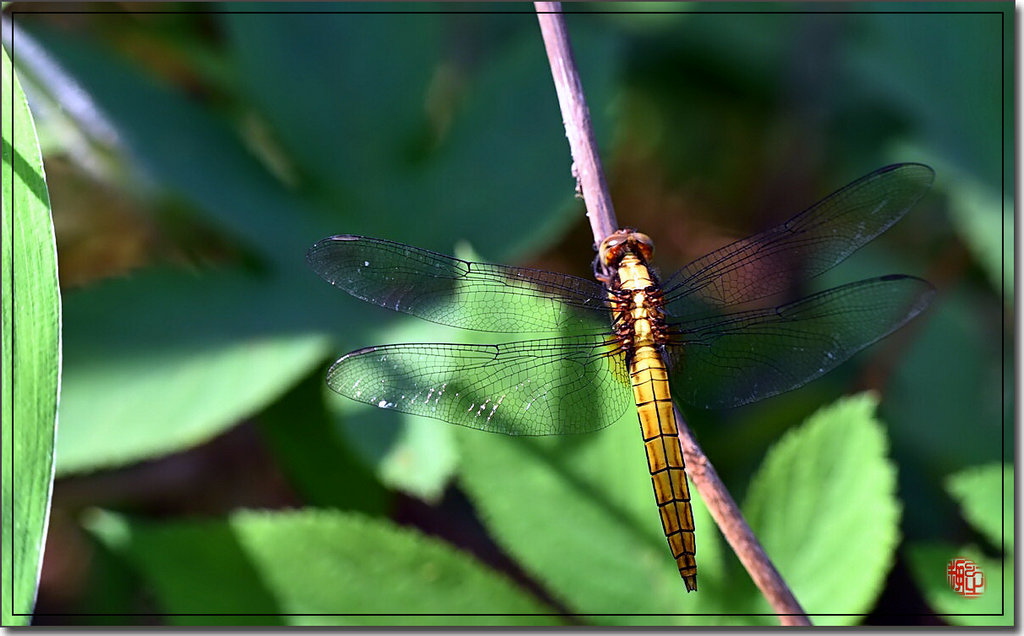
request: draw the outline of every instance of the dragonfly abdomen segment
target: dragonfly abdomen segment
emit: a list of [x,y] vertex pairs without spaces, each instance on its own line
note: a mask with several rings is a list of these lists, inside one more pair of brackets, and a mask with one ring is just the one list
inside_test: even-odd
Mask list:
[[694,522],[685,470],[685,465],[679,440],[665,366],[656,348],[644,346],[634,352],[631,368],[631,380],[656,500],[664,531],[681,576],[689,592],[696,590],[696,568]]
[[666,364],[661,354],[665,331],[665,319],[662,307],[663,301],[655,280],[644,260],[653,249],[646,236],[621,230],[603,243],[601,254],[605,263],[617,269],[617,286],[610,291],[615,309],[616,333],[623,343],[629,367],[631,382],[657,505],[664,532],[681,576],[688,591],[697,590],[694,523],[682,451],[678,435]]

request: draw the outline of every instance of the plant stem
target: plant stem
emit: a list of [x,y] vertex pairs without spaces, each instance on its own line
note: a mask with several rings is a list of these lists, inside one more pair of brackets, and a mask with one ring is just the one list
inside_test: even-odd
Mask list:
[[687,472],[720,530],[755,583],[778,616],[781,625],[808,626],[812,624],[799,603],[769,558],[711,463],[695,440],[693,435],[678,409],[674,407],[679,435],[687,468]]
[[[577,191],[583,196],[596,245],[618,228],[613,208],[599,158],[589,113],[559,2],[534,2],[573,159],[573,174],[577,180]],[[811,625],[809,619],[768,557],[711,463],[693,437],[677,408],[675,412],[681,442],[689,475],[719,528],[757,586],[779,616],[782,625]]]
[[619,228],[599,158],[589,112],[562,14],[560,2],[535,2],[540,26],[550,65],[573,161],[572,172],[577,182],[576,191],[583,196],[596,245]]

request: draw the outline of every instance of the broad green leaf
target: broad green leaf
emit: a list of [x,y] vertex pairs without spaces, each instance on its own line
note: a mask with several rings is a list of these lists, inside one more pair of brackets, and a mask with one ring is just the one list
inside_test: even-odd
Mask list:
[[[999,183],[1005,141],[1001,115],[1009,95],[1000,88],[1005,80],[1002,73],[1006,52],[1001,44],[1009,15],[999,15],[1000,10],[1007,11],[1009,3],[989,12],[957,15],[876,12],[862,15],[864,35],[852,42],[846,63],[851,85],[858,86],[863,94],[884,94],[888,101],[903,108],[924,139],[944,156],[955,157],[974,174],[986,178],[990,184]],[[932,51],[951,51],[947,64],[936,64]]]
[[[278,133],[281,145],[299,168],[342,204],[351,196],[344,193],[355,186],[357,200],[382,188],[396,189],[392,179],[407,179],[421,138],[428,134],[427,100],[430,83],[441,60],[444,16],[432,14],[319,13],[316,8],[302,5],[277,6],[283,11],[274,15],[245,12],[249,5],[226,5],[229,12],[219,15],[243,91]],[[406,210],[397,208],[384,211],[390,215],[404,215]],[[281,99],[281,94],[302,95],[302,99]],[[301,12],[306,7],[318,12]],[[268,5],[256,5],[262,12]]]
[[[110,513],[102,514],[91,525],[102,540],[134,563],[153,589],[162,608],[170,614],[197,613],[263,614],[267,616],[205,617],[170,616],[176,623],[223,624],[248,623],[342,625],[510,625],[557,624],[558,617],[517,615],[555,612],[497,573],[445,543],[387,522],[335,511],[305,510],[288,512],[241,511],[224,520],[159,523],[130,521]],[[455,616],[419,616],[415,614],[451,614]],[[483,616],[457,616],[461,614],[491,614]]]
[[[686,593],[662,531],[635,413],[627,413],[618,423],[598,432],[585,435],[538,438],[517,438],[460,429],[460,480],[495,539],[551,594],[573,612],[622,615],[589,617],[592,622],[620,624],[742,624],[749,621],[742,617],[730,617],[725,591],[731,583],[725,579],[718,533],[693,487],[698,569],[698,593]],[[720,613],[724,616],[685,616],[700,613]],[[636,616],[644,613],[664,616]]]
[[1002,199],[996,194],[986,189],[977,181],[964,178],[950,192],[951,201],[950,210],[958,229],[974,256],[985,270],[994,288],[1002,294],[1005,302],[1012,306],[1014,287],[1014,203],[1010,198]]
[[[987,557],[975,547],[957,548],[949,544],[930,543],[910,545],[907,552],[909,566],[930,607],[938,617],[953,625],[976,626],[1010,626],[1014,624],[1014,563],[1010,557],[1002,561]],[[985,578],[985,590],[979,597],[967,598],[956,592],[947,580],[947,567],[952,559],[965,558],[974,561],[981,570]]]
[[[490,258],[503,260],[523,253],[527,248],[551,244],[581,210],[574,202],[570,160],[550,74],[533,15],[475,16],[330,14],[247,15],[232,12],[221,17],[245,90],[266,118],[294,164],[315,183],[308,187],[326,195],[338,211],[334,222],[348,232],[382,236],[446,252],[457,239],[468,239]],[[608,105],[617,71],[616,36],[599,30],[598,16],[573,16],[574,46],[598,131],[606,138]],[[280,99],[281,94],[302,95],[302,99]]]
[[458,457],[452,429],[446,426],[437,426],[436,422],[416,416],[407,416],[403,428],[385,462],[381,465],[382,479],[385,483],[431,502],[437,502],[454,473]]
[[321,370],[317,370],[262,413],[258,419],[262,431],[290,482],[301,495],[304,503],[313,506],[356,510],[370,514],[385,514],[391,501],[389,495],[369,469],[367,464],[335,430],[323,399],[324,378]]
[[[786,434],[768,453],[751,483],[743,508],[752,529],[806,611],[812,614],[863,614],[870,610],[881,589],[892,563],[899,538],[900,504],[896,497],[896,470],[887,457],[888,443],[883,425],[874,417],[878,399],[869,393],[843,399],[817,412],[802,425]],[[853,624],[857,616],[817,616],[814,624]],[[770,611],[762,600],[760,611]]]
[[[905,494],[904,528],[908,536],[932,536],[932,529],[949,522],[947,515],[953,511],[940,485],[949,474],[967,467],[1002,460],[1003,447],[1012,448],[1012,427],[1003,426],[1004,411],[1013,395],[1013,390],[1004,391],[1002,352],[998,334],[1003,325],[998,319],[999,302],[963,284],[944,291],[921,319],[918,332],[887,383],[886,401],[880,406],[892,438],[893,454],[901,467],[901,489]],[[948,372],[950,361],[955,361],[955,373]]]
[[227,126],[180,95],[145,78],[112,56],[84,43],[50,34],[42,41],[63,60],[95,107],[118,127],[119,139],[142,160],[141,165],[200,204],[217,222],[279,263],[281,271],[303,276],[301,280],[249,276],[228,272],[188,273],[146,272],[76,293],[68,301],[67,378],[61,409],[65,427],[58,454],[61,472],[92,470],[180,450],[207,439],[272,401],[327,355],[328,338],[309,329],[330,310],[330,303],[316,303],[315,277],[308,273],[301,255],[320,233],[304,226],[302,211],[309,207],[271,179],[255,159],[247,154]]
[[61,310],[56,268],[56,254],[48,191],[32,116],[5,49],[2,54],[2,89],[5,103],[2,112],[2,317],[2,420],[3,424],[2,569],[3,584],[2,623],[5,627],[28,624],[35,601],[50,505],[54,460],[54,441],[61,366]]
[[1002,296],[1005,303],[1012,304],[1014,287],[1014,201],[1008,196],[1000,196],[997,178],[982,180],[946,158],[912,144],[899,144],[892,157],[907,156],[922,157],[924,162],[933,167],[938,175],[937,189],[945,193],[949,203],[948,211],[951,221],[975,259],[985,271],[994,290]]
[[[302,254],[321,232],[310,221],[318,212],[318,206],[284,188],[242,144],[238,136],[227,123],[181,92],[146,75],[125,60],[91,42],[43,28],[28,15],[19,20],[18,38],[27,41],[34,36],[77,85],[71,87],[114,128],[117,141],[130,156],[130,166],[193,205],[220,228],[283,271],[306,273]],[[67,88],[43,86],[53,91]]]
[[[172,88],[149,79],[120,59],[90,43],[35,28],[40,40],[93,101],[91,105],[116,127],[120,140],[149,174],[276,265],[284,276],[272,287],[225,274],[137,276],[78,294],[69,307],[76,328],[68,334],[68,398],[62,407],[71,432],[59,452],[61,471],[80,471],[151,457],[202,441],[270,402],[323,352],[302,334],[307,330],[347,330],[349,338],[359,339],[371,307],[352,309],[307,270],[301,256],[316,237],[354,228],[351,220],[329,226],[317,211],[324,194],[314,187],[288,192],[244,149],[231,128]],[[469,98],[453,124],[449,148],[414,174],[381,170],[377,182],[346,174],[358,202],[375,182],[376,192],[407,197],[379,208],[359,207],[355,210],[373,232],[394,237],[397,229],[414,227],[405,218],[414,209],[430,231],[417,234],[427,244],[453,241],[449,228],[467,225],[453,215],[449,190],[431,195],[433,208],[423,208],[424,190],[457,180],[449,172],[482,165],[482,156],[501,155],[538,172],[535,179],[517,168],[484,173],[533,198],[519,202],[513,197],[493,197],[498,189],[473,176],[472,185],[487,196],[481,203],[493,216],[495,200],[544,216],[571,198],[571,176],[556,177],[567,156],[542,51],[536,47],[534,18],[527,31],[511,40],[478,74],[487,95]],[[432,463],[415,484],[407,478],[407,456],[383,468],[387,479],[428,497],[436,496],[451,470],[450,443],[416,424],[406,445],[426,449]],[[288,73],[316,67],[349,82],[392,77],[373,67],[355,41],[327,37],[331,47],[353,46],[341,71],[302,62]],[[332,118],[315,135],[349,157],[358,164],[376,155],[381,135],[343,136]],[[409,109],[403,122],[422,119],[421,104],[389,101],[369,90],[362,112],[379,132],[394,129],[381,104]],[[504,247],[527,242],[516,233],[544,234],[545,228],[506,211],[500,218],[516,220],[511,229],[494,232],[493,223],[475,224]],[[549,117],[523,117],[507,95],[542,91],[552,94]],[[604,36],[581,56],[595,75],[610,77],[607,63],[613,42]],[[323,95],[318,81],[302,100],[272,100],[277,110],[299,102],[332,114],[340,104]],[[367,16],[296,16],[310,29]],[[291,160],[335,166],[312,151],[321,146],[297,145],[295,152],[312,153]],[[410,74],[430,57],[416,54],[389,63],[411,65],[398,76]],[[537,139],[547,140],[551,165],[536,162]],[[278,16],[263,15],[257,27],[279,30]],[[415,31],[438,17],[409,16]],[[515,121],[531,129],[533,136],[508,133]],[[198,387],[220,390],[217,400],[209,393],[196,397]],[[522,189],[523,180],[547,183],[547,187]],[[280,54],[287,61],[296,41],[289,41]],[[501,143],[518,144],[514,156],[502,150]],[[384,222],[396,214],[403,215],[400,224]],[[248,328],[255,315],[262,329]],[[169,412],[153,414],[154,406],[167,407]],[[533,127],[543,119],[551,129]],[[538,110],[544,107],[540,100],[530,100]],[[141,327],[145,338],[132,336]]]
[[[439,500],[455,472],[458,456],[453,427],[420,417],[388,411],[352,401],[330,390],[320,378],[328,409],[335,419],[339,434],[345,437],[359,456],[376,470],[377,477],[387,486],[430,502]],[[453,342],[465,337],[467,333],[412,318],[404,318],[391,328],[368,331],[367,340],[352,344],[353,348],[378,344],[405,342]],[[378,314],[387,314],[383,309],[374,308]]]
[[[536,16],[527,14],[521,24],[521,28],[500,47],[468,88],[463,111],[457,111],[446,146],[442,146],[436,171],[420,174],[420,182],[434,205],[455,228],[468,228],[461,236],[488,258],[504,261],[556,243],[570,225],[586,212],[574,197],[575,181],[571,174],[571,157],[560,117],[549,65],[537,38]],[[620,72],[622,44],[613,33],[600,29],[600,16],[572,16],[569,22],[575,58],[586,93],[599,149],[605,152],[610,144],[610,109]],[[453,197],[453,184],[457,184],[457,194]],[[504,29],[507,19],[500,20]]]
[[207,440],[269,404],[326,357],[329,347],[329,338],[314,332],[278,332],[274,326],[285,320],[279,316],[294,310],[265,284],[235,274],[216,272],[200,277],[187,273],[155,270],[81,290],[67,298],[66,379],[60,408],[62,429],[58,450],[58,469],[62,473],[85,471],[125,464],[184,449]]
[[960,503],[964,517],[975,528],[996,548],[1002,548],[1004,541],[1007,552],[1014,552],[1014,483],[1013,466],[1006,464],[992,464],[965,470],[951,476],[947,481],[947,490]]

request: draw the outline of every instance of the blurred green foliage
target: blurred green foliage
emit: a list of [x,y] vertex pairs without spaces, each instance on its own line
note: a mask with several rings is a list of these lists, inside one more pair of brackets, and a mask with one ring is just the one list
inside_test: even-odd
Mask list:
[[[911,543],[907,548],[912,571],[931,607],[942,613],[951,624],[969,626],[1014,626],[1014,523],[1013,519],[1014,483],[1012,465],[989,464],[970,468],[950,476],[946,484],[949,494],[960,504],[964,517],[987,545],[983,548],[976,543],[958,546],[945,542],[929,542]],[[984,576],[985,593],[973,598],[966,598],[956,593],[934,574],[945,569],[950,560],[956,558],[966,558],[974,561]],[[990,556],[1002,554],[1002,558]]]
[[450,613],[487,614],[472,622],[479,625],[555,625],[558,617],[530,616],[551,613],[551,609],[461,552],[444,543],[383,521],[338,511],[312,510],[286,512],[238,511],[223,520],[151,524],[131,521],[110,513],[96,514],[87,523],[108,547],[133,562],[152,583],[161,603],[179,616],[172,617],[177,624],[198,625],[237,624],[445,624],[444,617],[418,617],[414,614]]
[[[386,313],[336,292],[305,268],[304,251],[317,239],[342,232],[379,236],[449,253],[467,244],[485,261],[522,262],[586,276],[593,256],[535,16],[528,5],[343,5],[161,5],[161,12],[61,14],[14,4],[4,11],[16,24],[15,42],[6,41],[40,124],[48,163],[78,178],[51,179],[67,323],[55,497],[73,515],[84,515],[98,544],[48,545],[47,563],[94,561],[93,579],[120,581],[105,598],[81,593],[83,577],[44,575],[38,615],[116,607],[169,622],[206,622],[162,614],[209,610],[270,613],[393,612],[574,613],[569,623],[771,625],[766,608],[699,503],[696,507],[700,592],[686,595],[663,542],[633,418],[579,439],[512,440],[353,405],[323,388],[322,371],[335,354],[372,343],[463,339],[466,335]],[[817,382],[766,402],[724,412],[686,412],[699,440],[809,612],[847,613],[835,623],[924,621],[944,608],[929,591],[946,583],[942,573],[902,585],[918,542],[965,543],[971,532],[944,486],[946,476],[972,466],[1012,461],[1012,278],[1012,129],[1002,126],[1011,100],[1012,5],[730,5],[656,5],[664,14],[606,13],[597,5],[570,5],[569,28],[621,222],[653,235],[667,271],[730,240],[778,223],[834,189],[886,163],[917,160],[938,167],[936,187],[898,226],[824,277],[821,285],[895,272],[923,275],[940,291],[928,314]],[[483,617],[316,618],[365,624],[484,624]],[[138,482],[139,470],[185,475],[206,461],[214,468],[202,482]],[[272,480],[235,485],[217,475],[233,461]],[[219,440],[248,440],[227,430],[254,420],[258,451]],[[876,388],[882,399],[850,398],[797,425],[821,407],[861,388]],[[487,624],[538,624],[563,618],[504,616]],[[993,510],[991,489],[965,495]],[[236,507],[303,509],[237,513]],[[117,512],[83,514],[98,505]]]

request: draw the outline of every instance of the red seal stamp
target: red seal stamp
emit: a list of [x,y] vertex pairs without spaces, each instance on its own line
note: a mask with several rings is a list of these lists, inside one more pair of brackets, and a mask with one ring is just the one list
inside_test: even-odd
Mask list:
[[963,558],[956,558],[948,561],[947,572],[947,580],[954,591],[967,598],[974,598],[980,596],[985,590],[985,577],[980,567],[971,560]]

